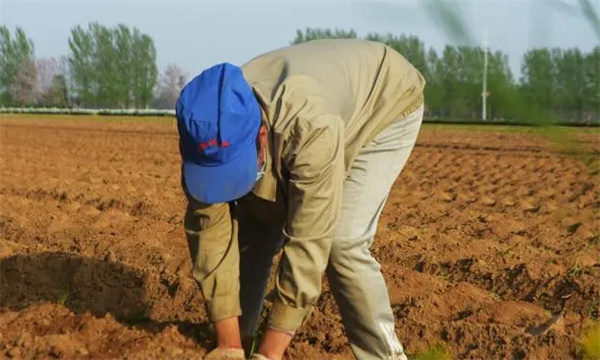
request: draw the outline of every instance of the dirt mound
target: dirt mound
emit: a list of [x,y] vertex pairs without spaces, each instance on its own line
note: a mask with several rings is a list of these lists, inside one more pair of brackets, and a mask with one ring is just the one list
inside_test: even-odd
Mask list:
[[206,352],[192,338],[190,326],[178,326],[173,324],[151,327],[123,326],[110,314],[95,316],[88,312],[77,315],[62,306],[47,304],[29,306],[26,311],[2,311],[2,325],[3,331],[0,335],[0,341],[3,346],[4,356],[11,358],[54,358],[63,359],[98,358],[123,358],[127,359],[150,358],[200,358]]
[[[191,265],[181,224],[185,205],[180,186],[176,129],[172,123],[116,122],[4,119],[0,126],[0,358],[200,358],[212,345],[202,296],[189,274]],[[399,336],[410,355],[441,343],[457,358],[566,359],[576,357],[582,323],[600,316],[600,194],[597,179],[589,175],[585,163],[560,153],[552,143],[534,134],[452,131],[439,127],[424,127],[412,157],[392,191],[382,216],[373,251],[380,263],[389,286]],[[315,310],[290,347],[286,359],[353,359],[337,309],[327,284]],[[581,144],[598,152],[597,138],[585,133]]]

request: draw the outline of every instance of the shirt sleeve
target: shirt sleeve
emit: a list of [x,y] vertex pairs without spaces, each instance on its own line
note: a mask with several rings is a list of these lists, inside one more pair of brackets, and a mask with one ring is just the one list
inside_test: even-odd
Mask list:
[[287,223],[284,228],[285,242],[276,280],[277,296],[270,314],[269,323],[273,327],[294,332],[305,321],[321,293],[321,280],[327,265],[337,219],[340,209],[342,188],[344,177],[344,156],[343,123],[339,117],[329,116],[322,116],[308,121],[297,122],[284,147],[282,158],[289,175]]
[[212,322],[240,315],[241,311],[239,295],[240,290],[239,277],[239,255],[237,229],[237,222],[231,211],[230,204],[224,203],[207,205],[198,202],[188,197],[188,204],[184,221],[184,228],[193,265],[192,275],[199,285],[205,299],[209,316]]

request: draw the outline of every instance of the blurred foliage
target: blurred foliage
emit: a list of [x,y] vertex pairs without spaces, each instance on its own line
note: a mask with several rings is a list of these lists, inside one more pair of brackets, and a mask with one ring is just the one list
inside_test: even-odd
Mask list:
[[430,347],[423,352],[418,353],[409,355],[409,358],[415,360],[449,360],[454,359],[452,355],[446,347],[446,346],[440,343]]
[[600,322],[593,322],[589,320],[584,324],[581,337],[579,341],[579,354],[583,360],[595,360],[600,359]]
[[[598,15],[596,11],[592,5],[591,1],[587,0],[578,0],[579,5],[581,10],[581,12],[586,19],[594,30],[596,36],[600,41],[600,20]],[[598,5],[598,3],[595,4]]]
[[431,1],[426,1],[422,2],[423,5],[429,13],[435,22],[441,25],[443,29],[456,43],[473,46],[476,42],[467,27],[467,23],[462,16],[459,7],[456,6],[456,2],[441,0],[435,0]]

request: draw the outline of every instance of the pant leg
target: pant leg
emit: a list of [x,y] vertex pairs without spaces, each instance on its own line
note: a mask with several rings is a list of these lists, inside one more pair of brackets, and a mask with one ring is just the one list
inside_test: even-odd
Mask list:
[[281,249],[283,240],[282,231],[282,225],[258,220],[252,217],[240,214],[239,221],[240,271],[240,298],[242,313],[240,320],[240,328],[244,349],[249,353],[258,327],[269,280],[274,257]]
[[392,186],[405,164],[414,146],[422,120],[423,107],[414,113],[393,123],[380,134],[359,153],[345,181],[342,208],[331,251],[327,271],[332,291],[341,313],[343,322],[355,357],[360,360],[383,359],[405,359],[402,346],[396,336],[394,318],[387,289],[380,266],[370,253],[370,248],[376,231],[378,220]]

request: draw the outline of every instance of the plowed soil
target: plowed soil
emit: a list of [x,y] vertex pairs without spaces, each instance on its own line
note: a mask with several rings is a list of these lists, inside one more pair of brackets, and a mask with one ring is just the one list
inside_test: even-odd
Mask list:
[[[104,119],[2,117],[0,127],[0,359],[15,358],[105,359],[110,358],[201,358],[211,347],[211,333],[199,288],[190,277],[190,262],[182,228],[184,198],[180,189],[178,139],[173,120]],[[600,314],[600,185],[585,163],[536,133],[439,126],[424,126],[413,154],[390,194],[372,251],[382,265],[396,316],[398,335],[410,355],[442,343],[455,358],[570,359],[578,356],[578,340],[584,321],[597,320]],[[287,352],[286,359],[353,359],[334,300],[326,286],[317,307]],[[594,156],[598,156],[600,136],[579,131],[570,132]]]

